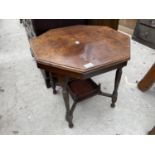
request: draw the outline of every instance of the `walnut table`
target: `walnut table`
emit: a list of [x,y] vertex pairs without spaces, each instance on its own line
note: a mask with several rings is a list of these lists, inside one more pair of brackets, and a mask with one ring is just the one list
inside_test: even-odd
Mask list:
[[[66,109],[66,120],[68,121],[69,127],[73,127],[72,118],[73,120],[73,112],[76,106],[77,102],[97,94],[113,98],[112,101],[111,107],[114,107],[116,102],[118,93],[117,94],[118,87],[121,77],[122,72],[122,68],[127,65],[127,61],[129,60],[130,56],[130,41],[129,37],[108,27],[100,26],[76,25],[78,26],[72,26],[61,28],[53,29],[33,39],[31,43],[31,47],[33,51],[37,64],[39,68],[47,70],[54,77],[52,81],[54,93],[56,94],[55,86],[56,84],[56,78],[64,90],[62,91]],[[116,73],[114,85],[114,90],[112,94],[106,93],[101,91],[100,86],[90,79],[91,77],[110,71],[116,69]],[[72,96],[74,103],[70,108],[69,99],[69,92]]]

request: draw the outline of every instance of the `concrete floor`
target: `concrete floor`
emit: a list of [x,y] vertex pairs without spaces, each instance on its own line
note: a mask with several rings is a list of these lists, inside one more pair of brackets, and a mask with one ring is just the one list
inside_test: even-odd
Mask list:
[[[77,107],[74,113],[74,128],[70,130],[64,118],[65,114],[65,109],[60,88],[57,95],[52,95],[52,89],[46,89],[40,70],[37,67],[30,53],[28,41],[23,27],[18,20],[0,20],[0,134],[114,134],[146,134],[155,124],[155,86],[144,94],[136,88],[136,81],[140,80],[148,69],[149,69],[154,62],[155,58],[155,51],[132,40],[131,41],[131,59],[128,64],[128,66],[124,68],[121,83],[119,89],[119,95],[116,108],[112,109],[110,106],[111,100],[108,98],[100,96],[96,96],[82,102]],[[112,91],[113,89],[114,72],[110,72],[93,78],[99,83],[101,83],[103,91]]]

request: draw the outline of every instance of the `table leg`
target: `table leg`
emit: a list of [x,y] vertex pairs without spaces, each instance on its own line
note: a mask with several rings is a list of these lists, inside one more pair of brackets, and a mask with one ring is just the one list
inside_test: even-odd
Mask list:
[[53,94],[57,94],[56,87],[57,78],[51,73],[50,75],[51,83],[53,90]]
[[52,87],[51,86],[50,81],[50,73],[48,71],[44,70],[44,76],[47,89],[48,88]]
[[122,73],[122,68],[118,68],[116,72],[115,80],[114,89],[112,96],[112,102],[111,106],[112,108],[115,107],[115,104],[117,100],[118,92],[118,88],[120,81]]
[[69,98],[68,85],[67,87],[68,81],[68,79],[64,77],[65,78],[61,77],[61,79],[60,79],[63,90],[64,91],[62,91],[65,104],[66,110],[66,117],[65,115],[66,121],[67,121],[70,128],[74,127],[73,126],[72,119],[73,119],[73,115],[71,114],[74,114],[70,111]]

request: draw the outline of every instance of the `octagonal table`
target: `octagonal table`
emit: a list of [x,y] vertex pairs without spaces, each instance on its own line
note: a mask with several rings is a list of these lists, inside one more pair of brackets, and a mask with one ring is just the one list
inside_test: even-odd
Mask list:
[[[31,47],[38,67],[45,70],[49,72],[57,78],[59,82],[63,89],[62,91],[66,109],[66,119],[69,123],[69,127],[73,127],[72,118],[73,120],[73,112],[77,103],[82,100],[97,94],[106,96],[112,98],[112,102],[111,107],[115,107],[115,103],[117,99],[118,93],[117,94],[118,87],[121,77],[122,72],[122,68],[127,65],[127,62],[130,58],[130,38],[124,34],[105,26],[95,26],[78,25],[54,29],[50,30],[43,34],[38,37],[34,38],[31,42]],[[90,79],[91,77],[110,71],[116,69],[116,73],[114,85],[114,90],[112,94],[106,93],[101,91],[100,86]],[[69,100],[69,92],[74,100],[72,107],[70,107]],[[56,93],[54,77],[52,80],[54,93]]]

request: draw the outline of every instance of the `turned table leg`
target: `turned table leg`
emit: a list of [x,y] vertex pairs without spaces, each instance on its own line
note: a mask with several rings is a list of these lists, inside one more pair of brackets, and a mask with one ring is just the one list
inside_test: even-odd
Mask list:
[[60,80],[63,90],[62,92],[64,101],[65,102],[66,112],[66,117],[65,115],[66,121],[67,121],[70,128],[74,127],[73,126],[72,119],[73,119],[73,115],[71,114],[73,114],[71,110],[70,112],[69,98],[68,85],[67,86],[68,82],[68,78],[63,77],[65,78],[61,77]]
[[116,72],[115,79],[114,90],[112,96],[112,102],[111,106],[112,108],[115,107],[115,104],[117,100],[118,92],[118,88],[120,81],[122,73],[122,68],[118,68]]
[[145,91],[149,89],[153,84],[155,81],[155,63],[146,74],[142,80],[138,83],[138,87],[141,91]]

